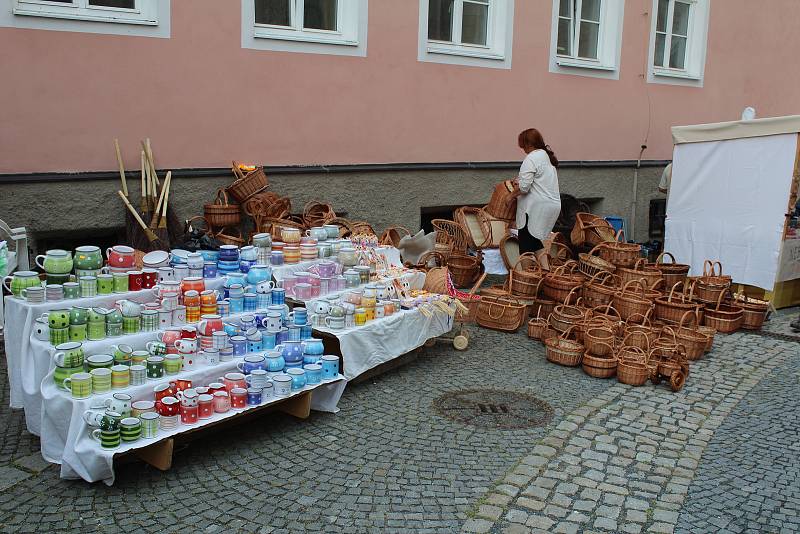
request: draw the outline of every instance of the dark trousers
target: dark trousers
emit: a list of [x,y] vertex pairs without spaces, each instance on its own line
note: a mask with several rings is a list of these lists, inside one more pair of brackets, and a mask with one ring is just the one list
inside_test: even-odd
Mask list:
[[530,252],[536,252],[544,248],[543,242],[529,233],[527,224],[528,222],[528,217],[526,214],[526,220],[524,225],[518,229],[518,238],[520,254]]

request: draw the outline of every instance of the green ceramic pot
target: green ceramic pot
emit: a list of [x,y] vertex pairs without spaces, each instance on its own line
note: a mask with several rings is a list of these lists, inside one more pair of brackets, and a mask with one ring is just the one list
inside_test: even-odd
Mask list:
[[73,261],[72,254],[68,251],[60,249],[47,250],[46,255],[36,256],[35,263],[48,274],[67,274],[71,272],[73,268]]
[[70,324],[70,309],[66,308],[58,309],[52,310],[48,313],[42,316],[44,318],[46,316],[51,329],[59,329],[68,328]]
[[15,271],[12,276],[6,276],[3,280],[3,286],[8,290],[16,297],[20,297],[22,289],[29,287],[40,286],[41,284],[38,273],[31,271]]
[[69,316],[70,318],[70,325],[83,325],[87,323],[89,318],[90,308],[76,306],[71,309]]
[[75,367],[62,367],[56,366],[54,370],[53,377],[54,381],[57,386],[62,387],[63,381],[71,376],[76,373],[84,372],[84,366],[82,365]]
[[99,270],[103,264],[103,257],[100,248],[96,246],[82,246],[75,248],[74,261],[73,261],[75,269],[86,270]]

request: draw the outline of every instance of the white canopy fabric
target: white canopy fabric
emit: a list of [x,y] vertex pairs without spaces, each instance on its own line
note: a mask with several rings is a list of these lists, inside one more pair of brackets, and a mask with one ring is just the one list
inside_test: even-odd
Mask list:
[[800,132],[800,115],[773,117],[743,121],[736,121],[686,126],[678,126],[672,127],[673,141],[675,145],[700,142],[719,141],[775,135],[794,133]]

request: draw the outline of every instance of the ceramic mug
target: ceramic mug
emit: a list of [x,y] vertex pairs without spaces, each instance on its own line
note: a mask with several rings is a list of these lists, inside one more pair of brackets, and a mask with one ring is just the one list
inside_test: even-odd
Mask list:
[[99,442],[100,442],[102,448],[107,449],[114,449],[120,446],[121,438],[120,431],[119,429],[107,431],[99,429],[94,429],[91,434],[92,438]]
[[292,377],[287,374],[281,373],[272,377],[273,391],[274,396],[279,398],[283,397],[287,397],[291,394],[292,382]]
[[141,385],[145,383],[147,378],[147,370],[146,365],[136,364],[130,366],[130,385],[134,386]]
[[129,417],[131,413],[131,409],[132,399],[131,395],[123,393],[116,393],[110,398],[105,400],[104,403],[105,407],[120,414],[124,417]]
[[107,368],[98,368],[90,370],[90,373],[92,377],[92,391],[95,393],[103,393],[111,390],[112,386],[112,370]]
[[164,357],[160,356],[151,356],[147,358],[146,368],[147,370],[147,379],[158,379],[163,378],[164,374]]
[[126,417],[121,420],[120,425],[120,434],[122,441],[132,442],[137,440],[141,437],[142,429],[142,423],[138,417]]
[[145,439],[151,439],[156,437],[159,426],[160,415],[155,412],[144,412],[139,417],[142,424],[141,433],[141,437]]
[[181,355],[177,353],[167,354],[164,356],[164,360],[163,364],[164,370],[167,375],[173,375],[178,374],[181,370],[182,365],[183,361]]
[[87,425],[95,427],[98,427],[103,430],[115,430],[119,429],[119,425],[122,418],[122,414],[109,409],[101,411],[89,410],[83,413],[83,418]]

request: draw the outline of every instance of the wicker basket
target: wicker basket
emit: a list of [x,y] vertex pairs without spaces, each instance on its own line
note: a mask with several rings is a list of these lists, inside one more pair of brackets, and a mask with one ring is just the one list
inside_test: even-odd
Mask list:
[[330,204],[314,200],[313,200],[304,205],[303,216],[302,215],[304,225],[308,228],[316,226],[321,226],[329,223],[329,221],[336,218],[336,214]]
[[[690,360],[698,360],[704,355],[708,340],[708,336],[696,329],[697,325],[697,319],[695,314],[688,310],[684,315],[679,324],[674,330],[674,334],[678,344],[683,346],[686,356]],[[687,320],[693,321],[695,328],[690,327],[686,324]]]
[[568,339],[570,333],[572,329],[565,331],[558,337],[551,337],[545,341],[546,349],[546,357],[548,361],[561,365],[571,367],[575,367],[581,364],[585,349],[583,345],[576,341]]
[[[722,275],[722,266],[720,262],[712,262],[707,259],[704,263],[703,275],[697,278],[695,285],[695,292],[696,298],[703,302],[710,304],[715,304],[720,296],[728,291],[732,282],[731,277]],[[719,265],[719,272],[715,269]]]
[[556,268],[545,276],[543,284],[543,292],[545,296],[557,302],[563,302],[566,297],[576,288],[582,286],[584,279],[583,275],[576,271],[577,263],[573,261]]
[[724,293],[719,294],[717,304],[715,308],[709,307],[706,308],[704,319],[704,325],[713,328],[718,332],[723,333],[732,333],[739,329],[742,325],[744,318],[744,310],[739,306],[722,304]]
[[637,347],[625,347],[617,353],[618,360],[617,367],[617,378],[620,383],[635,386],[641,386],[645,384],[650,375],[650,371],[648,367],[648,357],[645,351]]
[[485,207],[486,212],[494,218],[510,222],[514,221],[516,217],[517,197],[522,194],[514,180],[505,180],[495,186],[489,202]]
[[582,364],[582,370],[588,375],[597,378],[610,378],[616,375],[618,363],[616,357],[613,353],[606,355],[598,355],[592,354],[587,348],[587,352],[583,355]]
[[427,270],[423,287],[424,290],[432,293],[445,294],[449,294],[448,284],[449,272],[447,266],[441,267],[434,267]]
[[[365,221],[351,221],[352,229],[352,234],[356,235],[360,234],[373,235],[377,237],[377,234],[371,225],[371,224]],[[330,219],[334,220],[335,218]]]
[[711,327],[701,325],[697,327],[697,331],[707,336],[707,343],[705,349],[705,353],[711,352],[713,348],[713,343],[715,338],[716,330]]
[[622,229],[615,234],[613,241],[609,242],[601,249],[600,256],[601,258],[617,267],[631,267],[640,259],[641,251],[641,246],[637,244],[622,242],[620,240],[622,233]]
[[268,180],[262,166],[259,166],[254,170],[244,174],[236,161],[232,161],[232,170],[237,179],[225,189],[238,202],[242,204],[253,195],[262,191],[268,187]]
[[241,219],[240,205],[229,204],[228,195],[224,189],[220,188],[217,192],[216,198],[214,202],[204,204],[204,216],[208,223],[215,227],[219,228],[229,226],[239,226]]
[[571,232],[570,237],[571,241],[574,246],[580,246],[586,244],[591,246],[595,246],[605,242],[611,242],[615,241],[615,235],[613,227],[609,222],[602,218],[590,213],[578,212],[576,216],[575,224]]
[[760,330],[765,320],[769,306],[768,302],[743,297],[735,300],[735,304],[743,309],[743,320],[740,328],[750,330]]
[[492,242],[492,225],[489,218],[483,209],[471,207],[460,207],[454,213],[454,222],[460,225],[467,238],[467,246],[473,249],[478,249],[491,246]]
[[[669,288],[674,287],[677,283],[681,282],[685,283],[690,267],[689,265],[676,263],[674,256],[668,252],[662,252],[657,258],[655,263],[648,265],[660,270],[664,279],[665,288]],[[662,261],[665,256],[669,256],[673,263],[662,263]]]
[[578,304],[573,305],[568,303],[574,301],[573,297],[577,298],[576,287],[564,298],[564,303],[556,306],[548,319],[551,327],[559,332],[563,332],[571,329],[584,321],[591,316],[591,311]]
[[[509,288],[512,295],[530,298],[535,298],[538,294],[544,278],[544,273],[536,262],[535,257],[532,253],[525,253],[519,257],[517,261],[509,272]],[[525,266],[531,266],[535,268],[528,268]]]
[[654,288],[659,286],[663,281],[663,277],[659,269],[652,267],[648,267],[644,258],[639,258],[634,264],[632,268],[622,267],[618,268],[616,274],[619,276],[621,285],[625,285],[632,280],[643,280],[646,288]]
[[616,269],[615,265],[599,257],[594,255],[597,250],[601,250],[608,245],[604,243],[601,243],[593,248],[589,253],[579,253],[579,270],[588,278],[592,278],[597,274],[604,272],[613,273]]
[[214,236],[216,240],[225,245],[233,245],[239,247],[243,246],[245,244],[245,240],[242,236],[241,230],[237,228],[232,232],[225,228],[221,228]]
[[510,223],[508,221],[497,219],[486,213],[486,215],[490,228],[490,234],[489,243],[483,248],[499,248],[500,244],[509,232]]
[[484,272],[475,283],[467,294],[457,293],[455,296],[464,307],[464,309],[459,309],[456,313],[454,320],[465,324],[470,324],[475,323],[477,308],[481,298],[479,295],[476,295],[477,289],[481,286],[487,275]]
[[608,272],[600,272],[583,284],[582,296],[585,304],[589,307],[594,307],[606,305],[611,303],[613,296],[619,289],[618,277]]
[[519,303],[516,299],[509,297],[497,297],[483,296],[479,303],[476,316],[476,322],[481,326],[499,331],[514,332],[523,324],[526,313],[526,305]]
[[267,232],[271,234],[273,242],[282,242],[281,229],[285,227],[288,228],[295,228],[303,232],[306,228],[301,224],[289,219],[285,219],[263,218],[259,227],[259,231],[263,232]]
[[534,303],[532,307],[531,305],[530,312],[531,316],[540,316],[546,319],[553,312],[557,303],[551,300],[539,297],[539,298],[534,299]]
[[473,256],[462,254],[452,253],[447,260],[447,265],[451,275],[451,278],[455,287],[460,288],[471,286],[479,277],[483,268],[482,259],[482,255]]
[[[638,317],[647,317],[653,306],[652,301],[647,298],[645,291],[645,287],[638,281],[630,281],[623,286],[621,290],[614,294],[612,301],[613,306],[619,313],[621,318],[625,321],[634,320]],[[642,291],[638,292],[628,288],[637,283]]]
[[431,268],[436,267],[443,267],[447,265],[446,257],[442,254],[436,251],[429,251],[422,254],[419,258],[417,263],[414,267],[419,270],[423,271],[427,271]]
[[548,328],[549,324],[546,317],[542,317],[539,310],[534,318],[530,319],[528,323],[528,328],[527,333],[529,338],[541,340],[544,333]]
[[411,231],[402,226],[395,225],[387,228],[381,235],[378,242],[382,245],[389,245],[398,248],[400,241],[404,236],[411,235]]
[[676,289],[681,286],[684,282],[679,282],[672,287],[668,296],[654,299],[654,317],[659,320],[666,322],[675,324],[679,323],[684,314],[688,312],[692,312],[696,314],[699,320],[704,307],[705,306],[692,300],[693,286],[690,290],[688,301],[684,293],[680,293],[680,300],[677,300],[675,293]]
[[583,336],[583,341],[586,348],[587,352],[597,356],[606,356],[613,355],[616,335],[612,328],[607,326],[593,325],[586,329]]
[[506,268],[509,272],[516,264],[520,256],[518,236],[508,233],[501,241],[498,247],[500,252],[501,257]]

